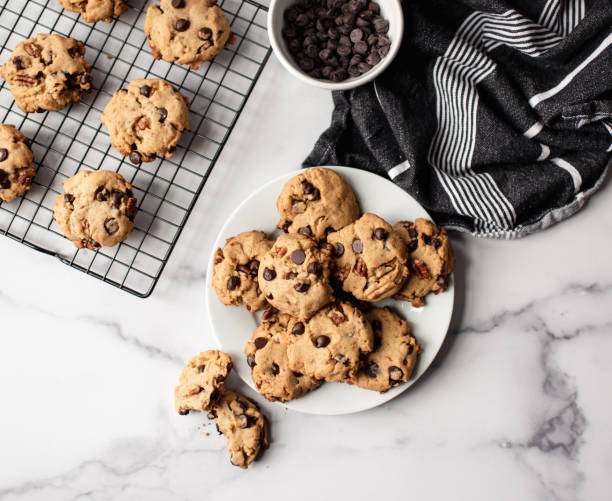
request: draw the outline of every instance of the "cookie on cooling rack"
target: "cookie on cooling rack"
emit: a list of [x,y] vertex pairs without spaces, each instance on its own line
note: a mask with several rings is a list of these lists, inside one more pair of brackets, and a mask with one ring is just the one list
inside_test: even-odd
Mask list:
[[224,12],[216,4],[216,0],[161,0],[159,4],[154,4],[150,6],[147,12],[144,29],[154,58],[177,63],[191,65],[192,69],[198,69],[203,62],[212,60],[217,54],[227,46],[236,43],[229,22]]
[[177,89],[167,81],[159,79],[135,79],[124,89],[118,90],[106,106],[101,117],[102,123],[108,128],[111,142],[114,148],[124,155],[129,156],[130,161],[135,164],[153,161],[157,155],[169,158],[172,157],[183,130],[189,129],[188,120],[189,103],[187,98],[179,93]]
[[10,86],[10,90],[18,106],[26,113],[60,110],[69,104],[80,100],[83,92],[91,89],[91,66],[84,60],[85,48],[80,41],[55,34],[39,34],[16,45],[9,61],[2,66],[1,74]]
[[53,216],[63,233],[79,248],[85,247],[94,250],[104,246],[112,246],[124,240],[133,229],[134,225],[133,221],[137,211],[137,201],[132,191],[132,187],[120,174],[105,170],[97,171],[82,171],[63,182],[65,193],[57,196],[54,207]]
[[125,12],[128,7],[124,0],[58,0],[59,3],[67,10],[80,13],[84,21],[93,23],[102,20],[109,23],[113,21],[113,16],[118,16]]
[[31,182],[36,173],[33,164],[33,154],[30,148],[28,139],[18,130],[13,125],[7,124],[0,124],[0,200],[6,202],[12,201],[13,199],[29,190]]

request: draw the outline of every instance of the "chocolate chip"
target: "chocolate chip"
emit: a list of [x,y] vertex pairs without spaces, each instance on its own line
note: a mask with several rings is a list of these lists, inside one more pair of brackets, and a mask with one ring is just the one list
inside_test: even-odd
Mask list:
[[306,283],[297,283],[294,287],[294,288],[297,292],[304,293],[308,291],[310,284]]
[[292,331],[292,333],[295,335],[302,335],[305,331],[305,327],[304,323],[300,322],[298,322],[293,326]]
[[82,74],[80,78],[80,84],[83,85],[87,85],[91,83],[92,82],[92,78],[90,74],[85,74],[87,73],[83,74]]
[[303,57],[305,58],[298,60],[298,64],[302,70],[307,72],[312,70],[313,69],[315,64],[313,59],[309,57]]
[[159,123],[164,123],[168,115],[168,112],[166,108],[162,107],[156,109],[160,115]]
[[408,355],[412,354],[414,348],[412,344],[408,344],[408,349],[407,353]]
[[190,411],[188,410],[181,410],[180,412],[179,410],[179,415],[188,415]]
[[382,326],[380,321],[378,320],[374,320],[373,322],[372,320],[371,326],[373,330],[374,331],[378,331],[380,330]]
[[265,347],[268,341],[268,339],[263,337],[257,337],[254,341],[254,345],[257,350],[261,349]]
[[298,233],[311,237],[312,235],[312,231],[309,225],[304,227],[301,227],[298,231]]
[[150,97],[151,90],[152,90],[150,86],[146,85],[144,85],[140,87],[140,94],[146,97]]
[[289,272],[286,277],[288,280],[292,280],[296,278],[297,278],[298,274],[294,272]]
[[326,346],[330,343],[330,339],[329,337],[324,335],[319,335],[315,340],[315,344],[317,348],[322,348]]
[[299,27],[303,28],[307,26],[309,23],[309,19],[307,15],[302,13],[297,16],[295,20],[295,24]]
[[104,227],[108,234],[111,235],[117,232],[119,228],[119,224],[115,218],[107,218],[104,223]]
[[292,371],[293,375],[297,378],[299,378],[303,376],[303,374],[298,372]]
[[252,273],[255,274],[257,273],[259,268],[260,262],[256,259],[251,259],[247,264],[247,266]]
[[202,373],[205,369],[205,365],[204,364],[197,366],[198,372],[198,373]]
[[307,272],[313,274],[317,275],[319,274],[321,270],[320,266],[317,262],[313,261],[314,262],[309,263],[307,267]]
[[365,73],[371,69],[372,67],[372,66],[365,62],[360,62],[357,67],[360,73]]
[[111,192],[111,198],[113,203],[113,207],[115,208],[119,208],[122,202],[124,197],[124,193],[118,190],[113,189]]
[[75,198],[72,194],[64,194],[64,202],[67,204],[71,204],[74,202]]
[[227,289],[230,290],[234,290],[238,287],[239,287],[241,282],[239,277],[236,276],[232,276],[228,279],[227,284]]
[[9,188],[11,183],[10,182],[8,173],[0,169],[0,188],[4,189],[8,189]]
[[379,365],[372,361],[367,365],[366,371],[367,375],[371,378],[376,378],[379,372]]
[[436,284],[441,288],[446,289],[448,286],[448,277],[446,276],[441,276],[436,280]]
[[136,151],[132,151],[129,156],[130,161],[134,164],[140,164],[142,161],[141,155]]
[[105,188],[101,186],[96,189],[94,196],[95,201],[103,202],[108,200],[108,192]]
[[389,378],[390,382],[400,382],[403,376],[403,372],[400,368],[395,366],[392,366],[388,368],[389,374]]
[[330,80],[334,82],[339,82],[347,78],[348,72],[342,68],[339,68],[331,72],[330,76]]
[[316,187],[313,191],[311,200],[314,201],[316,201],[320,199],[320,190],[317,188]]
[[241,429],[245,429],[250,427],[251,424],[249,416],[246,415],[246,414],[242,414],[237,417],[242,421],[243,421],[241,425],[240,426]]
[[301,182],[302,188],[304,194],[310,194],[313,192],[314,188],[314,186],[309,182],[305,180]]
[[347,56],[351,54],[351,50],[350,46],[343,45],[339,45],[337,51],[337,53],[341,56]]
[[226,377],[225,375],[220,374],[216,376],[215,380],[217,384],[221,383],[221,382],[225,381]]
[[341,257],[344,253],[345,249],[342,243],[336,243],[334,250],[334,255],[337,257]]
[[184,32],[188,29],[190,24],[189,20],[185,19],[178,19],[175,24],[175,29],[180,32]]
[[354,44],[354,49],[355,53],[362,54],[366,54],[368,50],[368,46],[366,42],[364,41],[360,41]]
[[352,30],[349,37],[351,41],[351,42],[356,43],[362,40],[364,34],[362,30],[358,28]]
[[256,291],[256,295],[259,296],[263,293],[262,292],[259,286],[257,286]]
[[16,56],[13,59],[13,63],[17,71],[22,70],[24,69],[22,57]]
[[176,8],[177,9],[182,8],[186,5],[185,4],[184,0],[172,0],[172,7]]
[[377,228],[376,228],[374,232],[374,237],[379,240],[383,240],[387,238],[388,234],[388,232],[383,228],[379,228],[381,227]]
[[359,239],[355,239],[352,243],[352,250],[357,254],[359,254],[363,252],[363,242]]
[[418,245],[418,241],[416,240],[414,240],[412,241],[406,245],[406,249],[408,253],[412,253],[416,249]]
[[291,259],[295,264],[300,265],[305,261],[306,255],[304,251],[300,249],[296,249],[298,250],[293,251],[291,255]]
[[253,354],[249,354],[246,358],[247,358],[247,364],[252,368],[256,365],[255,361],[255,357]]
[[266,281],[270,281],[275,279],[276,278],[276,274],[275,270],[267,268],[265,268],[263,273],[263,277]]
[[389,50],[389,46],[382,46],[378,48],[378,53],[381,58],[385,57],[388,54]]
[[5,148],[0,148],[0,162],[6,160],[8,156],[8,150]]
[[441,241],[437,238],[434,237],[433,239],[432,237],[429,243],[431,245],[436,249],[437,249],[442,245]]
[[271,368],[271,371],[272,375],[277,375],[280,373],[280,369],[278,365],[275,363],[274,362]]
[[368,55],[366,58],[366,63],[372,66],[376,65],[380,60],[380,56],[377,51],[372,50]]
[[377,17],[379,18],[374,19],[373,24],[374,28],[377,33],[387,33],[389,29],[389,22],[381,17]]

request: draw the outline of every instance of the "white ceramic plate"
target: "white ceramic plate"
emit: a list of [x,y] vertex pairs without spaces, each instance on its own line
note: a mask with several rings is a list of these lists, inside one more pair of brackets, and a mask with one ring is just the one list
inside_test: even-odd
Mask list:
[[[347,414],[364,410],[377,406],[395,397],[415,383],[429,367],[444,341],[452,314],[454,294],[452,277],[446,293],[427,296],[425,308],[413,308],[409,302],[387,299],[376,306],[390,305],[406,319],[422,349],[417,366],[409,381],[383,394],[363,389],[353,385],[334,383],[325,383],[317,390],[301,398],[282,404],[294,410],[307,413],[327,415]],[[209,318],[220,348],[232,356],[236,372],[247,384],[254,388],[249,367],[243,349],[260,322],[261,312],[256,314],[250,313],[243,307],[231,307],[223,305],[218,299],[211,285],[214,251],[223,247],[227,238],[242,232],[254,229],[263,230],[275,238],[280,232],[275,228],[279,218],[276,206],[276,199],[286,181],[298,174],[302,170],[291,172],[269,182],[257,190],[234,211],[222,229],[212,249],[207,278],[206,299]],[[406,192],[385,178],[362,170],[344,167],[327,167],[336,171],[346,179],[357,195],[362,213],[374,212],[392,224],[400,220],[413,220],[419,217],[430,218],[427,212]]]

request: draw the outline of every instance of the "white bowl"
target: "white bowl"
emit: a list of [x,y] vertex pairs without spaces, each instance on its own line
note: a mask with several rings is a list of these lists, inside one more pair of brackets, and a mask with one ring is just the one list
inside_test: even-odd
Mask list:
[[384,58],[369,71],[357,77],[351,77],[340,82],[333,82],[329,80],[313,78],[300,69],[290,53],[282,35],[282,29],[284,25],[284,11],[297,0],[271,0],[268,15],[268,35],[274,52],[284,67],[293,75],[307,84],[331,90],[343,90],[357,87],[371,81],[380,74],[390,65],[400,48],[404,29],[404,23],[401,0],[376,0],[380,7],[380,15],[389,22],[389,30],[387,34],[391,42],[390,51]]

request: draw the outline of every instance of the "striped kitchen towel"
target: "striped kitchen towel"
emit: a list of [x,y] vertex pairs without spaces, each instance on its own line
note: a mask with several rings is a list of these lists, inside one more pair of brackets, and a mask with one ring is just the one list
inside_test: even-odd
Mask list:
[[404,9],[406,27],[400,51],[390,68],[374,82],[350,91],[333,93],[334,108],[331,127],[323,133],[303,165],[348,165],[386,175],[417,199],[441,225],[485,237],[516,238],[545,228],[575,213],[601,184],[612,158],[612,0],[405,0]]

